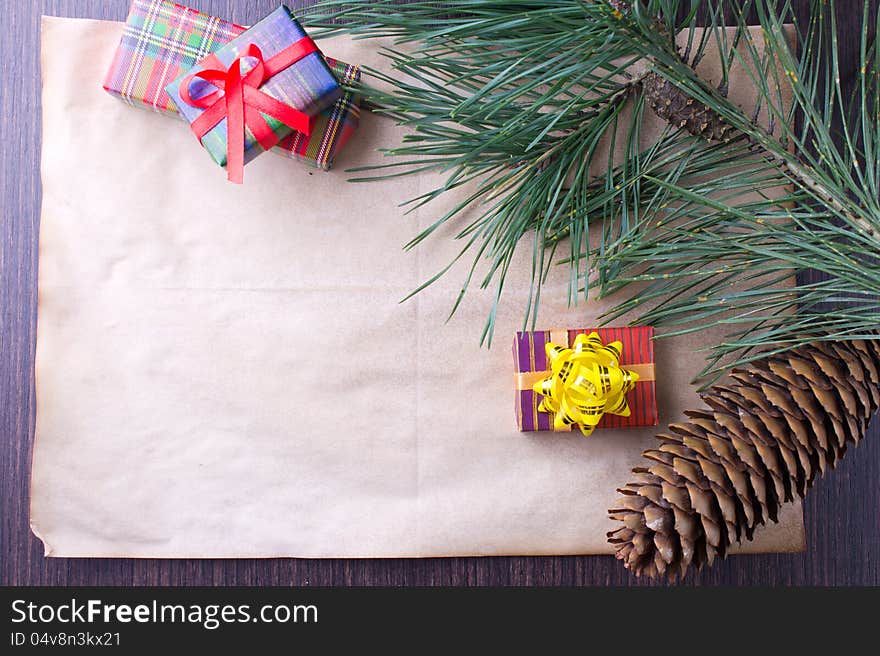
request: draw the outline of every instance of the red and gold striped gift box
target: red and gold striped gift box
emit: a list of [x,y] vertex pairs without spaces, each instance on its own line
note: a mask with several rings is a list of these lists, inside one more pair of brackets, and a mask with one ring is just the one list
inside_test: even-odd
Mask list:
[[617,340],[623,344],[619,366],[639,374],[639,379],[627,394],[627,401],[631,411],[630,416],[626,417],[605,413],[596,429],[652,426],[658,424],[658,414],[654,374],[653,327],[614,327],[565,330],[532,331],[518,332],[512,346],[515,365],[515,406],[518,429],[522,431],[553,431],[553,417],[548,413],[537,410],[543,398],[532,389],[534,384],[549,374],[545,345],[550,342],[567,347],[571,345],[578,334],[598,333],[604,345]]

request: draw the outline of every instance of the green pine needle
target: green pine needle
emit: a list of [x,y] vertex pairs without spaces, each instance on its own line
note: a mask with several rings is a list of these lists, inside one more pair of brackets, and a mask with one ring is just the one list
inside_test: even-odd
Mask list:
[[[748,0],[702,3],[695,0],[647,0],[643,2],[560,0],[545,2],[476,0],[398,5],[388,0],[324,0],[305,16],[310,24],[327,32],[349,32],[357,38],[391,36],[402,46],[385,51],[391,72],[366,71],[389,92],[368,84],[358,89],[372,107],[413,130],[403,143],[387,149],[389,164],[366,171],[363,180],[435,170],[446,172],[445,184],[408,203],[421,208],[448,191],[470,183],[475,191],[412,241],[418,245],[442,225],[454,224],[471,267],[451,310],[457,308],[470,284],[495,288],[496,306],[514,252],[533,236],[531,296],[525,300],[524,327],[535,322],[542,283],[553,265],[569,270],[568,303],[586,299],[594,285],[600,295],[628,289],[631,297],[604,317],[610,321],[633,309],[645,308],[638,321],[668,327],[663,334],[684,334],[712,326],[724,326],[728,337],[709,351],[706,380],[765,351],[781,351],[817,339],[874,338],[880,285],[880,53],[867,35],[877,33],[880,18],[863,2],[859,70],[852,90],[841,83],[834,3],[814,0],[808,22],[798,21],[788,0]],[[711,143],[669,127],[654,144],[642,149],[640,127],[646,108],[635,64],[662,76],[736,129],[730,143]],[[757,106],[744,112],[725,97],[731,69],[748,72],[758,92]],[[693,68],[711,45],[721,52],[722,76],[717,87],[698,77]],[[600,142],[611,139],[624,146],[624,162],[597,161]],[[792,270],[824,272],[828,279],[794,289],[788,285]],[[601,226],[601,244],[591,250],[587,237],[591,225]],[[745,18],[756,15],[763,43],[758,43]],[[795,46],[785,37],[786,24],[800,25]],[[686,46],[678,50],[669,36],[683,30]],[[491,341],[494,308],[482,333]],[[768,193],[785,185],[791,190],[781,199]],[[784,91],[794,98],[790,108],[783,105]],[[416,293],[445,273],[445,269],[425,282]],[[476,208],[475,220],[463,216]]]

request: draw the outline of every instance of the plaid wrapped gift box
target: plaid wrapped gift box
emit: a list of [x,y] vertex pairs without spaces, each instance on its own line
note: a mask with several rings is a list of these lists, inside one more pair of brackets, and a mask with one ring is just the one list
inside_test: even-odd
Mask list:
[[567,347],[571,345],[578,334],[598,333],[604,345],[617,340],[623,344],[619,367],[637,372],[640,378],[626,396],[632,414],[627,417],[605,413],[596,428],[614,428],[652,426],[658,424],[658,414],[654,376],[653,327],[627,327],[623,328],[607,328],[518,332],[513,344],[516,395],[515,402],[517,424],[520,431],[548,431],[553,429],[553,418],[548,412],[539,412],[542,396],[531,389],[534,384],[549,374],[545,345],[550,342]]
[[[282,5],[238,37],[213,52],[207,60],[203,60],[166,86],[166,90],[182,115],[192,124],[208,110],[183,100],[186,83],[193,100],[218,91],[214,85],[193,75],[220,65],[224,71],[254,46],[258,47],[267,62],[302,40],[310,43],[306,33],[288,9]],[[341,89],[319,51],[299,57],[260,83],[259,92],[276,100],[308,117],[313,116],[334,103],[341,94]],[[201,143],[218,165],[227,166],[229,136],[227,131],[228,119],[224,118],[200,137]],[[246,163],[263,152],[262,145],[249,129],[245,129],[243,158]],[[265,121],[279,141],[291,133],[292,127],[261,110]],[[243,59],[242,67],[251,68],[250,59]]]
[[[164,88],[212,52],[242,34],[246,28],[166,0],[133,0],[120,42],[103,84],[106,91],[133,106],[146,108],[179,118],[183,118]],[[324,110],[316,117],[311,135],[293,133],[284,138],[271,152],[306,162],[324,170],[329,169],[337,153],[358,127],[360,115],[359,97],[350,92],[344,92],[334,105]],[[326,56],[325,59],[341,85],[352,85],[360,79],[360,68]]]

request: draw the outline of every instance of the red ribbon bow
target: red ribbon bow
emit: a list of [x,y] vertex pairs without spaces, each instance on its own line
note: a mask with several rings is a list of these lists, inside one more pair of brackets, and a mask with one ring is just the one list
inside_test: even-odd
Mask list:
[[[268,124],[263,115],[271,116],[297,131],[307,135],[311,132],[313,118],[259,90],[260,86],[268,79],[308,55],[319,50],[310,37],[304,37],[265,61],[260,48],[254,44],[249,44],[240,57],[234,60],[227,69],[215,55],[209,55],[203,63],[210,67],[187,76],[180,85],[180,96],[188,104],[205,110],[191,125],[192,130],[200,140],[223,119],[227,118],[227,174],[229,181],[243,183],[245,128],[249,129],[261,147],[268,150],[281,140]],[[218,89],[195,99],[190,96],[190,86],[194,78],[201,78]],[[247,73],[242,74],[241,62],[249,57],[257,62]]]

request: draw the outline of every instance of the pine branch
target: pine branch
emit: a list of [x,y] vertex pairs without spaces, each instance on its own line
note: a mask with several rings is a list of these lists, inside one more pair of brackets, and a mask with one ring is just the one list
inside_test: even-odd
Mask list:
[[[791,18],[790,7],[774,5],[760,14],[762,32],[780,37],[768,40],[767,49],[783,67],[794,98],[794,110],[802,112],[804,127],[800,135],[793,130],[790,118],[772,98],[770,85],[754,80],[763,101],[780,119],[782,141],[772,137],[751,118],[722,98],[712,98],[715,90],[697,79],[701,92],[724,119],[744,132],[765,160],[777,164],[796,189],[787,199],[798,207],[797,215],[776,200],[749,207],[744,200],[753,190],[726,182],[713,188],[694,189],[695,182],[663,180],[672,201],[681,204],[683,213],[704,214],[702,222],[678,233],[645,231],[638,246],[631,243],[612,254],[613,268],[643,280],[652,280],[655,298],[665,299],[662,289],[672,267],[661,263],[675,261],[674,271],[688,275],[694,291],[683,295],[681,302],[664,301],[641,320],[670,325],[729,325],[748,322],[729,316],[753,287],[747,286],[742,295],[704,293],[702,285],[712,281],[704,262],[729,262],[739,272],[784,268],[821,270],[833,278],[809,290],[801,290],[799,304],[793,307],[791,290],[778,289],[763,294],[758,302],[748,305],[742,314],[755,325],[729,334],[731,339],[715,348],[706,373],[725,371],[732,363],[724,357],[733,356],[733,365],[750,359],[748,353],[760,348],[787,349],[814,339],[831,340],[869,332],[876,322],[876,296],[878,292],[877,227],[880,222],[876,193],[878,124],[865,119],[877,96],[877,51],[866,46],[870,15],[864,5],[865,28],[862,38],[860,76],[853,96],[862,110],[859,123],[843,118],[838,133],[832,127],[846,105],[839,81],[833,13],[833,6],[814,5],[810,30],[801,36],[802,54],[796,60],[782,34],[781,24]],[[693,74],[682,70],[672,58],[657,57],[658,69],[690,92]],[[741,62],[761,70],[754,45],[749,43],[748,58],[739,55]],[[699,252],[686,250],[705,233],[712,240]],[[740,235],[751,233],[769,242],[758,247]],[[708,200],[722,193],[728,196],[722,204]],[[695,318],[695,308],[713,307]],[[789,151],[785,141],[797,147],[797,155]],[[627,309],[627,303],[612,314],[618,315]],[[645,260],[662,264],[644,267]]]
[[[532,291],[522,325],[536,316],[540,291],[560,241],[553,236],[564,230],[569,239],[570,302],[577,302],[581,287],[587,295],[588,259],[579,256],[589,231],[589,209],[610,206],[619,191],[587,173],[602,140],[620,129],[621,110],[638,86],[627,70],[637,58],[608,40],[608,32],[593,19],[598,7],[580,2],[508,3],[480,0],[463,4],[451,19],[433,6],[417,3],[400,6],[385,2],[326,3],[306,18],[312,25],[338,31],[331,20],[352,21],[344,27],[357,35],[393,35],[412,45],[406,52],[386,50],[392,73],[367,70],[375,84],[358,89],[378,110],[414,130],[401,146],[384,151],[393,159],[379,170],[371,169],[358,181],[433,169],[447,172],[446,184],[408,203],[411,210],[422,207],[441,194],[469,182],[478,184],[478,190],[414,239],[409,246],[421,243],[442,225],[453,222],[474,207],[482,214],[457,232],[464,245],[458,258],[471,254],[473,263],[452,308],[454,313],[472,280],[477,279],[480,287],[496,286],[496,297],[500,295],[508,262],[524,236],[534,236]],[[489,314],[483,337],[491,343],[495,314]],[[452,263],[415,290],[420,291],[451,269]]]
[[[404,144],[387,152],[399,158],[372,175],[398,175],[433,168],[448,172],[447,184],[413,201],[419,207],[467,181],[477,183],[478,191],[417,238],[418,243],[440,225],[457,220],[468,207],[480,207],[481,216],[458,233],[475,260],[455,307],[482,259],[488,264],[481,286],[495,283],[498,296],[513,252],[524,236],[533,235],[533,288],[525,316],[534,320],[542,281],[554,261],[570,269],[569,302],[586,297],[595,282],[604,294],[640,285],[608,318],[653,302],[640,318],[680,333],[715,325],[728,326],[730,338],[713,350],[707,371],[747,360],[762,349],[783,350],[810,340],[873,334],[880,270],[875,255],[880,245],[880,105],[878,83],[880,56],[867,35],[880,21],[864,3],[859,76],[852,94],[842,90],[833,3],[813,1],[808,29],[798,32],[798,48],[792,48],[783,27],[796,19],[788,0],[751,0],[705,4],[706,26],[698,25],[696,0],[504,2],[481,0],[447,3],[442,10],[428,3],[397,6],[388,1],[331,0],[322,4],[315,19],[328,29],[349,31],[359,37],[387,34],[409,44],[408,52],[387,52],[393,73],[374,73],[391,91],[363,90],[382,110],[414,131]],[[732,69],[749,75],[758,93],[757,106],[746,112],[726,99]],[[624,139],[626,157],[592,176],[588,171],[600,139]],[[641,149],[640,126],[643,111],[654,111],[674,124],[653,144]],[[780,283],[794,268],[824,270],[833,279],[794,291]],[[712,43],[719,49],[722,75],[716,88],[693,71]],[[590,251],[586,233],[595,222],[603,226],[599,249]],[[745,18],[749,11],[756,15],[763,43],[756,42]],[[623,105],[632,104],[634,117],[625,126],[621,120]],[[793,189],[781,199],[770,193],[787,183]],[[671,37],[681,33],[685,45],[679,51]],[[782,104],[783,90],[794,98],[790,108]],[[483,336],[491,336],[493,315],[489,317]],[[556,250],[568,246],[571,254],[559,258]]]
[[[747,135],[754,147],[788,174],[795,183],[808,190],[820,201],[825,204],[854,226],[871,236],[878,234],[875,226],[855,212],[836,195],[834,191],[821,181],[811,167],[804,165],[796,152],[780,148],[776,137],[753,118],[746,124],[736,120],[737,128]],[[675,86],[676,72],[664,67],[659,58],[654,56],[646,49],[643,53],[646,61],[656,66],[659,72],[652,70],[641,77],[639,81],[652,87],[663,86],[662,95],[668,97],[678,95],[684,96],[683,102],[693,103],[693,98]],[[694,113],[704,122],[690,125],[683,120],[679,127],[712,140],[731,137],[730,126],[723,123],[718,111],[700,102],[700,111]],[[634,14],[632,3],[624,0],[607,0],[614,19],[621,20]],[[668,39],[664,24],[655,17],[642,23],[640,27],[658,31],[662,43]],[[706,93],[718,95],[716,102],[726,101],[726,94],[720,89],[713,89],[697,78]],[[671,54],[692,70],[694,63],[688,63],[686,58],[680,57],[673,43],[671,47]],[[777,18],[772,24],[779,39],[786,39],[781,29],[782,21]],[[662,111],[660,106],[654,106],[655,112],[667,121],[671,117]],[[796,73],[790,68],[788,74],[796,78]],[[719,117],[713,126],[712,114]]]

